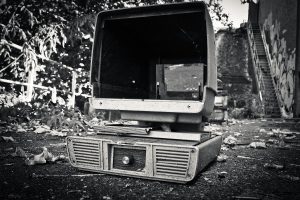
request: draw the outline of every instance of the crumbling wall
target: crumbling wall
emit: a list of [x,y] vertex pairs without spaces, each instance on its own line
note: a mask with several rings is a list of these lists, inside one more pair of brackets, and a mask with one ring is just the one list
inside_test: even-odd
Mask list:
[[259,21],[266,41],[268,46],[268,53],[270,57],[271,65],[271,74],[274,80],[276,89],[279,95],[278,95],[281,106],[282,113],[284,117],[293,117],[294,94],[295,88],[295,71],[296,49],[297,5],[297,0],[265,0],[260,2]]
[[[247,109],[251,109],[256,108],[260,106],[258,95],[254,93],[255,89],[255,79],[253,70],[251,70],[253,66],[252,65],[250,54],[250,48],[248,43],[247,34],[245,28],[241,28],[234,30],[220,30],[216,35],[216,52],[218,72],[218,79],[222,82],[224,89],[228,91],[228,102],[231,112],[236,108],[246,109],[242,112],[247,115]],[[250,117],[245,115],[242,117]]]

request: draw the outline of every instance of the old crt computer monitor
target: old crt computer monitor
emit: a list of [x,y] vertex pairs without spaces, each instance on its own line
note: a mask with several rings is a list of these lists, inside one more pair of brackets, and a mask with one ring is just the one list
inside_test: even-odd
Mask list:
[[121,119],[126,120],[139,121],[140,126],[108,126],[100,127],[97,135],[92,137],[68,137],[67,141],[71,164],[81,169],[113,174],[179,182],[186,182],[192,180],[196,175],[202,169],[217,156],[221,143],[221,137],[213,137],[208,133],[203,131],[204,120],[212,113],[217,87],[217,71],[215,61],[214,31],[210,17],[204,2],[193,2],[139,7],[100,12],[97,17],[92,54],[91,69],[91,83],[93,87],[93,96],[89,102],[90,110],[104,110],[120,112]]

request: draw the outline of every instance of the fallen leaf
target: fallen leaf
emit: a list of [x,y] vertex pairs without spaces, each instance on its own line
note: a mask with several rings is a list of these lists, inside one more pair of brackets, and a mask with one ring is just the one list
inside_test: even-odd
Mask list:
[[234,137],[230,135],[224,139],[223,143],[230,146],[234,146],[237,142],[237,139]]
[[221,148],[222,151],[228,151],[230,149],[227,147],[222,145]]
[[6,142],[15,142],[14,138],[10,136],[11,137],[2,136],[2,139]]
[[52,162],[63,161],[67,161],[67,158],[63,155],[58,155],[60,156],[53,157],[51,161]]
[[268,133],[267,131],[267,135],[271,137],[272,137],[276,136],[274,132],[273,131],[269,131]]
[[19,157],[26,158],[27,156],[25,152],[22,148],[18,147],[17,146],[15,152],[10,155],[14,157]]
[[49,135],[56,136],[64,137],[67,136],[67,132],[63,131],[59,131],[53,130],[49,133]]
[[6,163],[2,165],[6,166],[11,166],[15,164],[13,163]]
[[290,135],[292,136],[285,136],[284,138],[288,140],[291,140],[296,138],[296,136],[294,135]]
[[279,140],[273,139],[269,139],[265,142],[267,143],[272,144],[279,144]]
[[211,182],[209,178],[205,177],[204,176],[204,180],[208,182]]
[[25,162],[26,165],[46,164],[47,162],[51,162],[53,163],[59,160],[66,160],[66,157],[62,155],[58,156],[55,156],[51,153],[50,153],[46,147],[43,147],[43,151],[42,153],[37,155],[33,155],[26,159]]
[[252,148],[260,149],[264,149],[267,148],[265,143],[263,142],[252,142],[252,144],[251,142],[249,146]]
[[241,136],[243,134],[239,132],[235,132],[234,135],[236,137]]
[[261,129],[260,128],[259,133],[265,133],[268,132],[264,129]]
[[47,162],[42,152],[41,154],[35,155],[30,156],[30,157],[25,160],[25,164],[30,166],[32,165],[41,164],[45,164]]
[[300,165],[291,163],[292,164],[288,164],[291,166],[298,167],[300,167]]
[[264,166],[264,168],[271,169],[278,169],[279,170],[284,168],[284,166],[282,165],[275,164],[269,163],[265,163]]
[[50,128],[47,126],[42,126],[38,127],[34,127],[37,129],[34,131],[34,133],[39,134],[45,133],[50,131]]
[[254,159],[256,158],[252,158],[247,156],[239,156],[238,154],[237,158],[248,159]]
[[292,181],[299,181],[300,179],[299,177],[288,175],[280,175],[279,177],[291,180]]
[[228,156],[224,154],[221,154],[217,156],[217,161],[220,162],[225,162],[227,160]]
[[22,126],[18,126],[16,132],[19,133],[23,133],[27,131],[22,127]]

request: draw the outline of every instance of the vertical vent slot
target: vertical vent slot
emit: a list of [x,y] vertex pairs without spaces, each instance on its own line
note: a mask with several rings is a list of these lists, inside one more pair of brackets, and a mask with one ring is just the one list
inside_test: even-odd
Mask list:
[[73,141],[72,147],[73,145],[73,150],[76,162],[77,165],[89,167],[100,167],[100,148],[99,143],[94,143],[87,141]]
[[189,150],[179,149],[171,149],[156,147],[155,150],[155,173],[156,175],[165,176],[175,176],[186,177],[188,169],[190,156],[190,152]]

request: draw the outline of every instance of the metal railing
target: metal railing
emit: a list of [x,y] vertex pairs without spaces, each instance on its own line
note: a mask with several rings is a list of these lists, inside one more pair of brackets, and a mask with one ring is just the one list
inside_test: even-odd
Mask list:
[[259,58],[255,43],[255,40],[252,27],[251,21],[249,21],[248,24],[247,33],[251,51],[252,59],[254,66],[255,76],[256,74],[255,78],[258,88],[260,94],[260,98],[262,102],[263,108],[264,114],[265,112],[265,107],[264,109],[265,102],[265,98],[264,100],[265,94],[265,88],[264,81],[259,81],[264,79],[263,78],[260,62],[259,64]]
[[[282,98],[279,98],[280,91],[276,84],[274,80],[275,74],[273,70],[274,69],[270,67],[271,65],[271,57],[270,53],[269,48],[266,41],[265,33],[263,32],[261,35],[262,37],[264,49],[265,51],[268,64],[268,65],[270,69],[272,82],[274,89],[277,102],[279,105],[279,107],[283,107],[283,103],[281,99]],[[283,116],[282,110],[280,109],[281,116]]]

